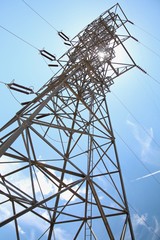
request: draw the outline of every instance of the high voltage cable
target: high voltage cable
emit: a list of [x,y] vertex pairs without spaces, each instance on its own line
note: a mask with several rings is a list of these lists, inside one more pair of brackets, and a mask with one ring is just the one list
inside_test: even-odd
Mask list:
[[0,81],[1,84],[3,84],[7,85],[8,84],[2,81]]
[[151,33],[147,31],[141,27],[137,25],[134,23],[132,24],[135,26],[150,36],[156,40],[160,42],[160,39],[155,36]]
[[153,77],[149,74],[147,73],[148,76],[158,84],[160,85],[160,81],[159,81]]
[[[145,165],[139,158],[135,153],[123,139],[117,132],[118,131],[115,131],[115,128],[114,130],[117,134],[122,141],[137,159],[148,172],[148,173],[152,173],[150,171]],[[141,220],[144,222],[149,232],[152,232],[156,237],[160,238],[160,234],[159,236],[148,223],[145,219]],[[130,202],[128,202],[129,205],[136,214],[140,217],[140,215],[136,209],[132,206]],[[109,182],[112,187],[114,187],[112,182],[105,176],[103,177]],[[160,183],[154,175],[150,176],[153,177],[153,178],[160,186]],[[103,172],[97,167],[97,170],[101,173]],[[77,146],[81,149],[80,150],[84,152],[84,151],[79,145]],[[87,153],[86,154],[87,156]]]
[[[55,31],[56,31],[63,42],[63,43],[67,46],[65,47],[70,46],[72,45],[70,40],[68,36],[63,33],[62,31],[58,31],[58,29],[57,29],[47,20],[32,7],[24,0],[20,0],[28,7],[37,15],[44,21]],[[50,67],[51,67],[51,65],[47,65]]]
[[21,37],[9,30],[1,25],[0,26],[1,28],[7,32],[14,36],[28,45],[35,49],[39,51],[39,49],[35,46]]
[[59,29],[57,29],[48,21],[34,9],[32,9],[34,8],[30,6],[25,0],[20,0],[28,7],[37,15],[44,21],[53,29],[55,30],[64,42],[65,45],[71,46],[70,40],[69,40],[68,36],[66,36],[63,32],[59,31],[57,30]]
[[143,126],[136,118],[132,113],[127,107],[120,99],[115,93],[112,92],[114,91],[111,92],[114,96],[121,104],[133,118],[139,125],[150,138],[152,138],[152,139],[157,146],[160,147],[160,146],[156,140],[152,137],[151,136],[146,130]]
[[[149,84],[152,82],[148,81],[147,82],[147,86],[149,90],[150,98],[152,98],[152,100],[156,109],[156,112],[157,110],[160,114],[160,107],[157,103],[156,98],[156,96],[158,96],[156,92],[155,93],[155,88],[154,90],[152,85]],[[153,78],[151,76],[148,77]]]
[[22,105],[20,101],[19,102],[18,98],[16,98],[14,94],[12,92],[9,86],[10,85],[2,81],[0,81],[0,83],[5,85],[9,91],[11,95],[15,100],[17,102],[21,105]]
[[[147,220],[143,219],[142,220],[145,224],[149,232],[150,231],[151,232],[160,239],[160,235],[158,235],[148,223]],[[138,216],[139,218],[140,216],[140,215],[138,211],[132,206],[134,205],[131,205],[131,203],[127,201],[130,207],[130,209],[131,207],[134,212],[135,210],[135,212]],[[114,189],[114,186],[112,182],[105,176],[104,177],[110,184]],[[98,171],[101,173],[103,172],[97,167]],[[160,181],[159,183],[157,179],[156,180],[155,178],[156,182],[158,182],[158,184],[160,184]]]
[[53,28],[51,29],[53,29],[57,32],[59,31],[49,22],[43,17],[34,9],[24,0],[20,0],[28,7],[36,14],[44,21],[51,27]]
[[10,93],[15,100],[21,105],[20,101],[16,98],[9,87],[8,88]]
[[[149,174],[153,174],[152,173],[149,169],[140,159],[137,155],[132,149],[125,141],[115,129],[114,130],[118,136],[128,149],[136,158],[142,165]],[[153,177],[153,178],[160,186],[160,183],[157,178],[153,175],[150,176]]]
[[[132,38],[142,45],[144,47],[153,53],[160,58],[160,54],[159,54],[149,47],[143,43],[141,42],[137,39],[133,37]],[[160,42],[160,39],[157,38],[153,35],[147,31],[140,27],[139,27],[132,22],[130,21],[128,22],[142,30],[144,32],[151,36],[153,38]]]
[[141,66],[136,65],[136,67],[142,71],[142,72],[148,76],[158,84],[160,85],[160,81],[159,81],[155,78],[150,75],[150,74],[140,67]]
[[131,207],[134,212],[135,210],[135,212],[138,216],[138,218],[139,216],[147,228],[148,231],[153,233],[157,238],[158,236],[158,239],[160,239],[160,235],[158,234],[157,233],[153,228],[154,227],[152,227],[148,224],[147,220],[141,218],[140,215],[136,209],[128,202],[128,203],[130,207],[130,209]]
[[15,97],[11,90],[8,86],[8,84],[2,81],[0,81],[0,83],[5,85],[9,90],[10,93],[15,100],[21,105],[20,101]]
[[[118,133],[115,129],[114,130],[122,141],[132,153],[136,158],[148,172],[148,173],[152,173],[151,172],[146,166],[139,158],[136,154],[129,146],[124,140]],[[148,230],[149,231],[153,233],[154,235],[160,239],[160,235],[157,234],[154,230],[148,223],[144,218],[143,221],[145,224]],[[136,212],[139,217],[140,217],[140,215],[136,209],[132,206],[130,202],[128,202],[130,207],[135,211],[135,214]],[[157,178],[153,175],[150,176],[160,185],[160,183]],[[105,176],[104,176],[109,183],[110,183],[112,187],[114,187],[112,182]],[[78,146],[83,153],[84,151],[78,144]],[[97,170],[101,173],[102,173],[100,169],[97,166]],[[87,156],[87,153],[86,154]]]
[[[58,32],[56,28],[52,25],[45,19],[37,12],[28,4],[23,0],[22,0],[26,5],[40,17],[49,25],[56,31]],[[1,26],[0,27],[2,28],[10,33],[24,42],[34,48],[39,51],[40,50],[33,45],[28,42],[15,34],[11,32],[5,28]],[[146,75],[150,76],[152,78],[149,74]],[[160,82],[156,81],[159,83],[160,85]],[[157,234],[156,235],[159,237]],[[1,83],[3,83],[2,81]]]
[[[21,37],[9,30],[5,27],[1,25],[0,24],[0,28],[1,28],[18,39],[25,43],[31,47],[37,50],[42,56],[43,57],[45,57],[51,61],[55,61],[54,60],[56,61],[56,57],[52,54],[51,55],[48,51],[44,50],[41,50],[29,42],[23,38]],[[59,36],[62,37],[63,35],[63,33],[62,32],[58,32],[60,33]]]
[[160,54],[159,54],[149,47],[143,43],[139,41],[138,41],[141,45],[150,51],[158,57],[160,58]]

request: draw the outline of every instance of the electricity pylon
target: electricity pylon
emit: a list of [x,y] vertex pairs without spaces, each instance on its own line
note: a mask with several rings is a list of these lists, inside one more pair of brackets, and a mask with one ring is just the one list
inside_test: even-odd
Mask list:
[[65,233],[65,239],[134,239],[134,235],[131,222],[115,141],[107,104],[107,94],[116,78],[136,66],[134,61],[125,47],[124,42],[132,37],[128,31],[126,25],[129,21],[118,4],[116,4],[91,23],[70,41],[64,33],[58,33],[71,48],[62,56],[58,59],[46,51],[41,52],[47,59],[55,61],[51,66],[59,66],[58,72],[36,93],[36,97],[31,101],[25,104],[21,110],[17,112],[15,116],[1,128],[2,136],[0,140],[1,145],[0,150],[1,173],[0,178],[1,187],[0,191],[1,201],[1,221],[0,226],[7,229],[8,224],[11,223],[15,230],[15,239],[21,239],[21,228],[26,234],[28,230],[27,226],[36,228],[35,233],[35,239],[60,239],[58,233]]

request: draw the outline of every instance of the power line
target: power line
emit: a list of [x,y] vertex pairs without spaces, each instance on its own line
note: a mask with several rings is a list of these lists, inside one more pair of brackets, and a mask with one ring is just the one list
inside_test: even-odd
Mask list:
[[152,137],[146,130],[143,126],[137,119],[133,114],[122,101],[123,100],[119,100],[121,99],[114,93],[113,94],[113,90],[112,93],[114,96],[121,104],[126,110],[133,118],[139,125],[150,138],[152,138],[153,142],[154,141],[159,148],[160,146],[154,138],[153,138]]
[[10,88],[8,88],[10,93],[15,100],[21,105],[20,101],[15,97]]
[[21,37],[9,30],[1,25],[0,26],[1,28],[12,35],[18,39],[22,41],[33,48],[39,51],[39,49],[35,46]]
[[[21,37],[9,30],[5,27],[1,25],[0,26],[1,28],[10,34],[23,42],[31,47],[35,49],[40,53],[44,60],[44,57],[49,59],[51,61],[56,61],[56,60],[55,56],[51,54],[47,51],[43,49],[43,50],[38,49],[38,48],[29,42],[25,40],[25,39]],[[54,73],[51,68],[49,69]],[[50,67],[46,62],[46,61],[44,62]],[[57,64],[56,66],[58,66]],[[2,83],[1,81],[0,83]]]
[[2,84],[8,85],[5,83],[6,82],[0,81],[0,82]]
[[71,46],[71,43],[69,37],[61,31],[57,31],[59,30],[57,29],[47,20],[40,14],[32,7],[24,0],[20,0],[28,7],[37,15],[44,21],[53,29],[56,31],[61,38],[65,45],[70,46]]
[[33,90],[33,86],[31,89],[31,87],[29,88],[22,85],[21,85],[14,83],[14,79],[11,83],[6,83],[2,81],[0,81],[0,83],[5,85],[14,99],[21,105],[22,105],[21,103],[15,96],[12,92],[11,90],[14,90],[25,94],[29,94],[34,93]]
[[28,7],[36,14],[44,21],[53,29],[57,32],[59,31],[49,22],[43,17],[34,9],[32,9],[34,8],[30,6],[25,0],[20,0]]
[[[152,173],[149,169],[140,159],[132,149],[124,140],[116,130],[114,128],[114,132],[115,131],[117,135],[129,150],[141,164],[149,174],[153,174]],[[152,176],[154,180],[160,185],[160,183],[154,175],[151,175],[151,178]]]
[[138,216],[138,218],[139,216],[145,225],[148,231],[153,233],[157,238],[158,236],[158,239],[160,239],[160,235],[158,234],[157,233],[148,223],[146,219],[140,217],[140,215],[136,209],[128,202],[128,203],[130,207],[131,209],[132,207],[132,209]]
[[160,54],[159,54],[152,49],[146,45],[139,41],[138,41],[140,44],[148,50],[150,51],[158,57],[160,58]]
[[154,54],[158,57],[160,58],[160,54],[159,54],[149,47],[143,43],[141,42],[136,38],[132,36],[130,37],[133,39],[144,47],[148,50]]
[[160,85],[160,81],[159,81],[153,77],[149,74],[147,73],[148,76],[158,84]]
[[[160,235],[157,234],[154,230],[148,223],[146,219],[142,219],[142,220],[147,228],[149,232],[151,232],[160,239]],[[139,219],[140,218],[140,214],[139,213],[133,206],[129,201],[128,203],[131,209],[138,215]],[[114,189],[114,186],[112,182],[105,176],[104,176],[106,180],[110,183],[110,184]],[[121,140],[126,144],[127,148],[128,146],[130,151],[131,149],[120,136],[115,130],[114,128],[114,130],[121,139]],[[160,183],[155,177],[154,179],[159,185]],[[146,168],[146,167],[143,163],[143,165],[147,170],[148,171],[150,172],[148,168]],[[98,171],[101,173],[102,173],[100,169],[97,167]],[[137,159],[139,158],[135,155]],[[131,152],[135,154],[133,151]]]
[[155,36],[151,33],[139,26],[134,23],[132,24],[135,26],[150,36],[159,42],[160,42],[160,39]]
[[146,72],[146,71],[139,66],[137,65],[136,67],[142,71],[143,73],[147,75],[158,84],[160,84],[160,81],[159,81]]

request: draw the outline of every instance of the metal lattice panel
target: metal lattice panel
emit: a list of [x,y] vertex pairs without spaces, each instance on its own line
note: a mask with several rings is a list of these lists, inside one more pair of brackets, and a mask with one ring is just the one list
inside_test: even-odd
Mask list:
[[[61,226],[69,235],[68,239],[101,239],[102,232],[106,239],[134,239],[120,168],[116,147],[107,105],[106,93],[109,91],[114,79],[135,66],[134,62],[123,45],[123,41],[127,40],[130,36],[125,27],[127,20],[123,13],[123,19],[118,15],[119,5],[115,5],[112,9],[108,10],[71,40],[71,48],[57,61],[61,67],[57,73],[37,92],[37,96],[17,113],[1,130],[2,134],[0,151],[2,168],[1,177],[1,207],[8,210],[8,215],[4,215],[0,226],[5,227],[9,222],[14,222],[16,238],[20,240],[19,227],[26,217],[35,221],[42,226],[43,231],[37,233],[37,239],[56,239],[56,233]],[[120,45],[126,53],[130,62],[122,63],[114,61],[116,57],[116,50]],[[125,35],[118,32],[121,28],[126,31]]]

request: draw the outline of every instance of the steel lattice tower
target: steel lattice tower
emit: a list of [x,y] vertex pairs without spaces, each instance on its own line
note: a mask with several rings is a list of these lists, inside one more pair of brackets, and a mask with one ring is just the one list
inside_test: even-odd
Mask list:
[[[69,42],[71,46],[67,52],[55,62],[60,66],[58,72],[36,93],[36,97],[31,101],[25,104],[21,110],[8,122],[1,128],[0,151],[2,171],[0,177],[1,208],[8,209],[7,214],[2,215],[0,226],[4,228],[11,222],[15,229],[15,239],[22,239],[18,227],[27,219],[37,222],[41,227],[41,232],[36,239],[57,239],[57,230],[63,228],[67,232],[66,239],[84,239],[88,240],[99,239],[134,239],[134,235],[127,203],[116,146],[107,104],[107,95],[113,82],[116,78],[132,68],[136,65],[124,45],[124,41],[132,37],[125,26],[128,20],[119,5],[117,4],[91,23]],[[126,54],[125,63],[115,55],[120,49]],[[28,183],[22,185],[24,176]]]

